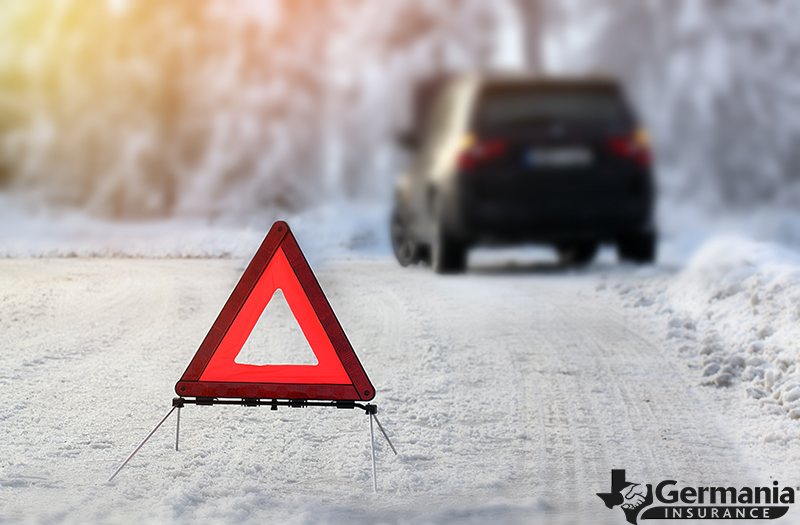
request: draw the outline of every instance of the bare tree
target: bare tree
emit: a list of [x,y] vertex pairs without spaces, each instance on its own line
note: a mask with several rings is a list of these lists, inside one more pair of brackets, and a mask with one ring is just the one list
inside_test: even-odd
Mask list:
[[524,32],[524,49],[527,68],[535,72],[543,72],[545,66],[544,61],[543,45],[547,21],[548,9],[547,11],[546,0],[516,0],[517,9],[520,15]]

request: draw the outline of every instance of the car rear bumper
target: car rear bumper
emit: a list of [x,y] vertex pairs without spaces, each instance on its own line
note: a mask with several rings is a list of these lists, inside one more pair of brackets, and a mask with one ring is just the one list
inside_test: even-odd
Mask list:
[[522,179],[518,177],[462,178],[454,189],[451,228],[452,233],[472,243],[517,242],[556,242],[582,239],[604,241],[612,241],[622,235],[641,232],[652,232],[653,190],[649,173],[638,169],[625,172],[605,173],[550,173]]

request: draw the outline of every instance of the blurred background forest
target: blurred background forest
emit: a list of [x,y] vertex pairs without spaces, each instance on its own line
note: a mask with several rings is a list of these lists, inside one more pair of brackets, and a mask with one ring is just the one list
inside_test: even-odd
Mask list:
[[185,216],[241,218],[264,209],[295,211],[334,201],[387,200],[405,157],[392,138],[409,120],[411,90],[420,79],[445,71],[529,68],[547,74],[604,73],[621,79],[653,139],[663,206],[687,204],[709,210],[750,210],[765,206],[797,206],[800,202],[800,3],[793,0],[509,0],[493,2],[478,0],[190,0],[163,2],[152,0],[3,0],[0,9],[0,191],[57,208],[78,209],[102,218],[133,219]]

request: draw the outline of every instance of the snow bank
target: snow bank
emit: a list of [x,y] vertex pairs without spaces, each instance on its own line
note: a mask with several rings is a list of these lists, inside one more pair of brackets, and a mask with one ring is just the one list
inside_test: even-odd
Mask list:
[[753,241],[740,236],[726,235],[709,238],[691,258],[679,275],[651,275],[637,286],[623,279],[614,288],[629,306],[652,309],[666,317],[665,337],[699,371],[702,385],[740,388],[767,413],[781,416],[780,421],[761,437],[766,441],[798,439],[798,427],[794,419],[800,419],[800,321],[800,254],[772,243]]
[[246,224],[195,218],[179,218],[138,222],[116,222],[95,218],[82,211],[70,210],[37,209],[0,194],[0,258],[61,257],[146,257],[171,258],[251,258],[275,220],[282,219],[289,223],[311,263],[331,254],[351,252],[368,253],[388,253],[390,249],[388,234],[388,207],[382,203],[365,203],[341,202],[307,210],[301,213],[289,215],[266,210],[253,214]]

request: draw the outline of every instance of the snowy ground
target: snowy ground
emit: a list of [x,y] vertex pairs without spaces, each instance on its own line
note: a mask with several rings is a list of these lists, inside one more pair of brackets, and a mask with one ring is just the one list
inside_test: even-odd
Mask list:
[[[289,221],[377,390],[381,418],[399,450],[397,457],[378,439],[378,494],[372,494],[367,418],[359,411],[190,406],[182,412],[182,451],[174,452],[174,419],[167,424],[111,484],[104,481],[168,409],[174,386],[230,292],[265,230],[183,224],[127,226],[128,230],[85,222],[84,245],[68,235],[80,218],[60,232],[26,239],[37,223],[4,230],[0,247],[0,320],[6,351],[0,353],[0,522],[410,523],[624,523],[620,509],[607,510],[594,493],[607,490],[612,468],[626,468],[629,478],[650,481],[671,478],[690,485],[800,485],[800,372],[796,366],[800,256],[741,227],[747,238],[700,234],[666,238],[661,264],[645,268],[618,265],[608,250],[586,270],[566,271],[554,265],[547,250],[475,251],[468,275],[442,278],[423,267],[402,269],[389,257],[377,210],[312,212]],[[279,333],[292,325],[278,322],[256,328]],[[800,523],[800,511],[792,508],[782,523]],[[142,239],[139,251],[125,252],[128,239]]]
[[798,253],[770,243],[757,242],[738,236],[720,236],[707,241],[676,276],[648,270],[638,272],[636,276],[610,277],[598,287],[598,291],[613,292],[619,305],[642,310],[642,317],[664,319],[663,335],[666,340],[665,348],[670,348],[696,372],[702,383],[711,388],[724,388],[747,400],[742,405],[760,407],[763,415],[747,422],[762,442],[789,445],[795,459],[800,448],[800,356],[798,352],[800,337],[800,257]]

